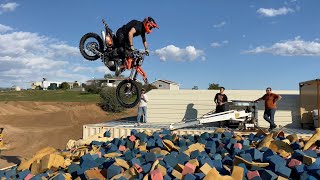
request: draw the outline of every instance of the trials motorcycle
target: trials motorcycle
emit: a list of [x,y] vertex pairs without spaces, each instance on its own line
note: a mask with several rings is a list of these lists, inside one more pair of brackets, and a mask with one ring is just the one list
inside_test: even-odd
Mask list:
[[94,61],[100,58],[106,67],[111,71],[115,72],[115,75],[118,76],[125,70],[131,70],[130,76],[118,84],[116,90],[116,97],[120,105],[127,108],[131,108],[137,105],[140,100],[141,94],[140,88],[137,83],[137,77],[140,73],[145,84],[149,84],[148,83],[147,75],[141,67],[144,61],[145,56],[148,55],[146,52],[135,50],[129,53],[124,56],[119,56],[116,52],[118,51],[117,40],[116,36],[108,26],[104,19],[102,19],[105,29],[101,31],[101,36],[95,33],[91,32],[83,35],[80,41],[79,47],[81,55],[86,59],[90,61]]

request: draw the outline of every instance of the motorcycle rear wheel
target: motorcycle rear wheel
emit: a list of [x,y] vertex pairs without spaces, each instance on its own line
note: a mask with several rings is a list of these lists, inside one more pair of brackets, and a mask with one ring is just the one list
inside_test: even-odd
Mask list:
[[[88,33],[83,36],[82,37],[80,41],[79,47],[81,55],[86,59],[92,61],[96,60],[100,58],[100,56],[90,50],[88,47],[91,46],[95,47],[95,49],[101,53],[103,53],[104,47],[103,42],[101,38],[98,34],[90,32],[91,33]],[[96,41],[92,41],[86,42],[86,41],[91,38],[95,40]]]
[[140,90],[136,82],[132,80],[122,80],[118,85],[116,91],[116,97],[120,105],[126,108],[131,108],[137,105],[140,100],[141,94]]

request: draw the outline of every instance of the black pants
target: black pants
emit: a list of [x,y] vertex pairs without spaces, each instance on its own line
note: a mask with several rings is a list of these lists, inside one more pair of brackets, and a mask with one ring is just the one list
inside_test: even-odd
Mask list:
[[130,45],[128,37],[128,34],[124,34],[121,28],[119,29],[118,29],[116,33],[117,39],[117,46],[120,52],[120,53],[124,53],[126,51],[124,50],[128,50],[130,49]]
[[[229,108],[228,104],[221,104],[223,105],[218,105],[217,104],[215,113],[217,113],[224,112],[229,110]],[[225,126],[227,121],[219,121],[219,127],[224,127]]]

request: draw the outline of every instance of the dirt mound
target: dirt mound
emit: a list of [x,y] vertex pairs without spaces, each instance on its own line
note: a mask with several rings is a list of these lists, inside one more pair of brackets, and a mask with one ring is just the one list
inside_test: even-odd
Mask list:
[[7,150],[0,152],[0,169],[11,164],[20,162],[22,157],[29,158],[36,152],[42,148],[49,146],[60,149],[64,149],[69,139],[78,139],[82,137],[82,126],[85,124],[90,124],[104,122],[128,116],[132,116],[136,114],[136,109],[130,109],[128,112],[117,115],[111,115],[101,110],[96,104],[90,103],[55,102],[0,102],[0,127],[5,127],[3,134]]

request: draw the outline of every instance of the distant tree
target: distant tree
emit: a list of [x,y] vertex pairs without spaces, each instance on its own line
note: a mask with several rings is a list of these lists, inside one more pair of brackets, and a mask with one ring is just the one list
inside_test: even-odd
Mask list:
[[113,78],[114,76],[111,74],[105,74],[104,77],[105,79],[109,78]]
[[65,90],[70,89],[70,85],[66,82],[62,82],[59,87],[60,89]]
[[81,86],[82,87],[86,87],[86,83],[82,83]]
[[73,88],[78,88],[79,86],[80,85],[76,82],[73,83]]
[[218,90],[220,88],[219,84],[211,83],[209,83],[208,91],[209,90]]
[[194,90],[198,90],[198,86],[195,86],[191,89]]
[[[116,78],[116,76],[111,74],[105,74],[104,77],[105,79],[110,78]],[[125,76],[123,75],[119,75],[119,78],[125,78]]]
[[139,89],[144,88],[146,91],[147,92],[151,91],[153,89],[159,89],[157,87],[151,84],[144,84],[143,86],[141,82],[137,82],[137,84],[139,88]]

